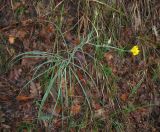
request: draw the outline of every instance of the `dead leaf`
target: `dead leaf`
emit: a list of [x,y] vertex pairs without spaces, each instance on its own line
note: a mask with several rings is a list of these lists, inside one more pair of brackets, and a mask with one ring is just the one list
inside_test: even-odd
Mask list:
[[71,26],[73,23],[74,18],[72,17],[68,17],[66,20],[67,26]]
[[18,79],[20,76],[22,72],[22,69],[20,68],[16,68],[12,70],[9,75],[9,79],[13,81],[15,80],[19,80]]
[[10,44],[14,44],[15,42],[15,37],[10,35],[8,39],[8,40]]
[[59,105],[57,105],[55,109],[55,112],[58,114],[60,114],[61,110],[62,112],[62,107]]
[[25,96],[21,95],[23,96],[18,96],[17,95],[16,100],[21,101],[27,101],[33,98],[29,96]]
[[99,118],[104,116],[105,115],[105,111],[102,107],[101,109],[96,110],[94,116],[95,118]]
[[6,129],[10,129],[12,127],[10,126],[5,124],[1,124],[1,128],[5,130]]
[[95,102],[92,102],[92,105],[95,110],[97,110],[101,108],[100,104]]
[[23,20],[21,21],[22,25],[22,26],[26,26],[32,23],[34,21],[31,19],[26,19],[28,20]]
[[54,27],[52,27],[54,26],[50,24],[46,27],[46,31],[49,33],[54,33],[55,31]]
[[56,127],[60,127],[62,124],[62,120],[55,119],[54,122],[54,126]]
[[107,61],[111,61],[113,58],[113,56],[111,52],[108,52],[104,54],[104,56],[106,60]]
[[42,27],[41,31],[39,33],[40,37],[45,38],[47,34],[46,28],[44,27]]
[[41,88],[40,83],[37,83],[31,82],[30,87],[30,97],[34,98],[41,94]]
[[148,111],[148,109],[146,108],[140,108],[136,111],[143,113],[147,113]]
[[82,74],[80,70],[78,70],[77,73],[79,79],[82,83],[84,85],[88,84],[87,83]]
[[[44,25],[39,33],[39,35],[47,44],[50,43],[50,39],[52,35],[53,34],[49,32],[52,30],[51,27],[44,27]],[[48,30],[48,28],[49,28],[49,29]]]
[[83,53],[78,51],[75,53],[75,55],[77,59],[80,63],[84,64],[85,60],[85,57]]
[[26,35],[27,34],[26,31],[22,30],[19,30],[16,35],[18,38],[23,39],[24,39],[24,38]]
[[80,39],[76,38],[78,39],[74,39],[73,42],[74,45],[79,45],[80,43]]
[[19,8],[22,4],[20,2],[16,2],[13,7],[13,9],[14,11]]
[[81,106],[77,104],[76,105],[72,105],[71,108],[71,114],[75,115],[79,113],[81,109]]
[[23,58],[21,62],[22,66],[25,66],[30,67],[36,64],[40,59],[41,58]]
[[68,31],[65,35],[65,39],[69,42],[71,43],[73,41],[73,37],[71,33],[69,32]]
[[81,80],[83,79],[83,76],[80,70],[77,70],[77,74],[80,81]]
[[120,98],[121,100],[125,102],[128,98],[128,94],[126,93],[125,93],[121,95]]
[[70,128],[70,132],[76,132],[76,129],[74,128]]

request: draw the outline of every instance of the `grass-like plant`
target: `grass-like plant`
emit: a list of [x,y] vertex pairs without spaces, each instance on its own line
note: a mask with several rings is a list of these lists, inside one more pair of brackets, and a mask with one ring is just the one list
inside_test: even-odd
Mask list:
[[[78,20],[76,24],[64,31],[65,20],[65,11],[66,5],[74,1],[67,1],[63,0],[56,5],[53,0],[49,3],[52,5],[47,14],[49,19],[44,21],[55,26],[55,35],[53,43],[53,49],[47,52],[39,51],[32,51],[23,53],[17,56],[13,61],[25,58],[40,58],[44,60],[41,64],[35,66],[32,79],[23,87],[25,88],[33,81],[37,79],[41,80],[44,92],[43,96],[39,103],[38,119],[52,123],[55,118],[54,112],[59,104],[61,108],[61,115],[57,115],[62,119],[62,129],[64,127],[66,120],[68,124],[68,130],[71,128],[75,128],[79,130],[93,125],[93,129],[97,131],[104,127],[106,122],[108,123],[108,128],[105,128],[110,132],[113,128],[117,131],[125,131],[125,123],[126,113],[129,113],[135,110],[134,107],[129,107],[127,103],[125,108],[121,108],[121,104],[118,98],[118,89],[116,84],[118,77],[113,74],[111,68],[103,62],[104,57],[104,53],[111,50],[116,52],[119,56],[124,57],[126,53],[132,53],[133,57],[141,52],[138,45],[134,43],[133,49],[129,50],[130,44],[125,44],[128,46],[123,46],[119,41],[121,38],[121,28],[132,26],[136,32],[138,27],[143,26],[139,19],[139,11],[141,10],[137,2],[132,4],[130,12],[127,11],[127,3],[123,1],[117,3],[113,1],[112,2],[103,0],[77,0],[77,9],[76,16]],[[108,103],[113,109],[107,120],[99,119],[95,118],[94,113],[95,112],[92,107],[93,96],[90,96],[89,92],[93,91],[93,87],[95,88],[98,95],[107,95],[109,99]],[[81,118],[76,121],[74,117],[71,113],[70,108],[74,102],[75,97],[70,96],[69,92],[73,90],[75,85],[79,88],[82,93],[83,99],[81,103],[82,110],[81,113]],[[146,78],[146,71],[142,71],[142,76],[139,72],[138,76],[142,77],[135,87],[131,87],[129,98],[134,98],[135,95],[138,89]],[[74,45],[71,43],[66,42],[65,34],[72,30],[80,41],[79,45]],[[53,102],[54,108],[53,106],[51,115],[46,115],[43,108],[50,97]],[[88,53],[84,48],[88,46],[93,48],[92,54]],[[81,71],[86,84],[85,85],[77,71]],[[105,102],[97,97],[102,106],[105,107]],[[140,2],[141,5],[149,5],[150,1],[146,2]],[[145,51],[142,50],[143,55],[143,60],[146,61]],[[142,11],[142,13],[146,17],[147,8]],[[63,44],[66,50],[61,50],[60,45]],[[121,114],[124,120],[119,119],[119,114]],[[152,9],[147,10],[151,13]],[[59,13],[60,14],[56,15],[58,9]],[[140,36],[134,38],[136,39],[140,38]],[[90,62],[93,68],[90,68]],[[54,15],[54,23],[52,21]],[[136,23],[137,18],[139,21]],[[149,17],[151,17],[150,13]]]

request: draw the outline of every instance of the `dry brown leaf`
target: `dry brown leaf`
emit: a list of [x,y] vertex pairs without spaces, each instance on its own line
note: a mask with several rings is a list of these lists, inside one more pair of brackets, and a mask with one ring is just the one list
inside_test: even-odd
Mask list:
[[49,28],[48,30],[48,27],[42,27],[41,32],[40,30],[39,35],[48,45],[50,42],[50,41],[52,34],[50,31],[53,29]]
[[69,19],[68,17],[66,21],[67,25],[67,26],[71,26],[73,23],[74,18],[73,17],[69,17]]
[[73,38],[72,34],[69,32],[68,31],[65,35],[65,39],[70,42],[72,42]]
[[80,44],[80,40],[77,38],[78,39],[74,39],[73,42],[74,45],[79,45]]
[[48,34],[44,26],[39,33],[40,37],[45,38]]
[[21,95],[23,96],[18,96],[17,95],[16,100],[21,101],[27,101],[33,98],[29,96],[25,96]]
[[86,85],[87,83],[84,77],[83,76],[83,75],[80,70],[77,70],[77,74],[79,79],[83,85]]
[[23,20],[21,21],[22,25],[22,26],[26,26],[32,23],[34,21],[31,19],[26,19],[28,20]]
[[79,113],[81,109],[81,106],[77,104],[76,105],[72,105],[71,108],[71,114],[75,115]]
[[9,75],[9,79],[13,81],[14,80],[18,80],[18,79],[20,76],[22,72],[22,69],[20,68],[16,68],[12,70]]
[[122,101],[126,101],[128,99],[128,95],[129,94],[125,93],[121,95],[120,98]]
[[72,132],[76,132],[76,129],[74,128],[70,128],[70,130],[68,131]]
[[55,111],[57,114],[61,114],[60,113],[62,109],[62,107],[58,105],[57,105],[55,109]]
[[52,26],[54,25],[49,24],[46,28],[47,32],[50,33],[54,33],[55,31],[54,27]]
[[19,30],[16,35],[18,38],[23,39],[26,35],[27,34],[26,31],[22,30]]
[[41,88],[40,83],[37,83],[31,82],[30,87],[30,97],[34,98],[40,95],[41,93]]
[[143,113],[141,112],[147,113],[148,111],[148,109],[146,108],[141,108],[136,111]]
[[13,7],[13,10],[15,10],[19,8],[22,4],[20,2],[16,2]]
[[29,67],[34,65],[41,59],[39,58],[23,58],[21,63],[23,67],[24,66],[28,66]]
[[106,61],[110,61],[114,58],[113,57],[112,53],[108,52],[104,54],[104,56],[106,60]]
[[97,118],[103,117],[105,114],[105,110],[103,109],[99,109],[95,111],[94,117]]
[[92,102],[92,105],[95,110],[97,110],[101,108],[100,104],[96,103],[97,102]]
[[8,40],[10,44],[14,44],[15,42],[15,37],[10,35],[8,39]]
[[56,127],[60,127],[62,124],[62,120],[55,119],[54,122],[54,126]]

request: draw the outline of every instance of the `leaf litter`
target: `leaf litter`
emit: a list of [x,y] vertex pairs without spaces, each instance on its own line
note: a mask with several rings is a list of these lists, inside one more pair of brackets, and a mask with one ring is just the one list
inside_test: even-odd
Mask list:
[[[61,131],[62,123],[66,129],[69,124],[72,131],[78,127],[73,128],[71,127],[81,125],[82,129],[77,130],[87,129],[87,127],[94,127],[94,122],[88,121],[86,127],[83,123],[79,125],[71,123],[67,119],[67,112],[70,113],[71,118],[78,121],[83,118],[87,121],[88,116],[85,112],[87,108],[85,103],[84,93],[80,84],[83,86],[86,93],[90,100],[94,119],[103,121],[109,125],[108,120],[112,118],[113,122],[118,123],[110,125],[110,130],[116,131],[116,126],[127,121],[130,123],[124,130],[151,131],[158,131],[159,115],[159,105],[149,108],[144,106],[149,103],[154,103],[158,104],[159,97],[158,93],[159,81],[159,77],[152,78],[152,69],[159,65],[159,61],[153,61],[160,59],[153,52],[152,48],[148,46],[147,42],[143,42],[144,39],[140,33],[138,37],[132,32],[136,32],[141,24],[136,22],[135,25],[135,29],[125,26],[121,28],[121,35],[116,45],[125,47],[128,43],[128,49],[139,43],[145,43],[141,47],[147,49],[147,55],[153,58],[147,57],[145,61],[141,55],[144,49],[135,58],[128,53],[120,54],[113,50],[102,52],[100,63],[107,67],[107,69],[111,69],[111,75],[108,70],[104,70],[106,78],[103,78],[98,68],[94,69],[91,58],[86,55],[80,50],[75,53],[75,63],[79,66],[87,69],[87,72],[91,72],[91,76],[97,85],[90,85],[91,81],[84,71],[77,69],[75,71],[79,80],[78,84],[72,76],[72,84],[70,87],[68,77],[56,82],[55,87],[62,83],[62,99],[67,98],[71,99],[72,103],[61,105],[59,101],[53,100],[58,96],[53,94],[54,97],[48,97],[46,103],[43,108],[43,112],[48,116],[56,116],[53,119],[53,126],[49,125],[48,121],[44,120],[42,124],[40,121],[37,125],[42,130],[50,128],[51,132],[57,130]],[[54,49],[59,50],[71,50],[80,45],[81,40],[77,34],[76,36],[76,27],[74,30],[70,30],[72,26],[76,26],[77,20],[76,11],[77,13],[76,5],[73,1],[68,4],[71,6],[64,6],[64,13],[65,17],[61,17],[62,23],[62,30],[64,37],[63,39],[56,35],[59,31],[54,23],[60,14],[59,10],[63,1],[56,0],[57,7],[54,9],[57,13],[53,21],[51,17],[51,22],[47,22],[50,10],[47,6],[50,1],[46,0],[45,3],[46,10],[43,9],[43,3],[35,3],[30,1],[16,2],[11,5],[10,2],[4,1],[6,2],[0,1],[1,8],[0,13],[0,34],[4,35],[7,39],[5,40],[0,38],[2,44],[6,43],[5,48],[11,58],[24,51],[31,51],[36,50],[50,52],[53,48],[52,44],[55,39],[59,41],[58,45],[54,46]],[[7,73],[0,75],[0,102],[1,104],[0,111],[2,119],[0,123],[3,130],[7,129],[15,131],[19,127],[22,122],[35,123],[38,111],[39,103],[45,93],[45,88],[41,81],[39,80],[32,81],[25,90],[22,90],[25,83],[31,79],[33,74],[32,68],[44,61],[38,58],[24,58],[11,69],[8,69]],[[86,33],[87,25],[82,12],[79,12],[83,20],[79,27],[84,37]],[[95,55],[95,50],[91,45],[86,44],[83,50],[93,56]],[[143,77],[141,71],[146,71],[145,76],[141,84],[135,87]],[[113,41],[111,36],[107,42],[111,45],[115,42]],[[134,96],[129,96],[129,94],[133,92],[134,89]],[[13,11],[17,13],[17,18],[13,13]],[[134,20],[138,19],[138,22],[140,18],[135,17]],[[64,42],[66,43],[65,48],[61,48],[64,46]],[[157,32],[155,37],[158,38]],[[98,94],[95,89],[99,90]],[[101,123],[102,127],[104,128],[103,123]],[[53,128],[54,124],[57,129]],[[58,87],[55,91],[59,91]],[[56,103],[57,103],[56,108],[54,108]],[[141,39],[137,40],[139,36]],[[156,98],[154,101],[154,95]]]

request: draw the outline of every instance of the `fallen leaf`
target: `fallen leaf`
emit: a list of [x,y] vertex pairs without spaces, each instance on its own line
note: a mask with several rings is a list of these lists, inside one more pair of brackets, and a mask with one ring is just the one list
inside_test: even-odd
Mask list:
[[99,109],[95,111],[94,117],[97,118],[103,117],[105,114],[105,110],[103,109]]
[[68,31],[65,35],[65,39],[70,43],[72,43],[73,39],[74,39],[71,33],[69,32]]
[[148,109],[146,108],[141,108],[136,111],[141,112],[147,113],[148,111]]
[[1,128],[5,130],[6,129],[10,129],[12,127],[10,126],[5,124],[1,124]]
[[10,70],[9,79],[13,81],[15,80],[19,80],[17,79],[20,78],[22,71],[22,69],[20,68],[17,68],[13,69],[11,72]]
[[26,35],[27,34],[26,31],[22,30],[19,30],[16,35],[18,38],[23,39],[24,39],[24,38]]
[[72,17],[68,17],[66,21],[67,25],[70,26],[74,23],[73,22],[74,18]]
[[95,110],[97,110],[101,108],[100,104],[95,102],[92,102],[92,105]]
[[62,112],[62,107],[59,105],[57,105],[55,109],[55,112],[58,114],[60,114],[61,110]]
[[41,58],[22,58],[21,65],[22,63],[22,66],[30,67],[35,65],[40,59]]
[[26,26],[32,23],[34,21],[31,19],[26,19],[28,20],[23,20],[21,21],[22,25],[22,26]]
[[76,132],[76,128],[70,128],[70,132]]
[[22,4],[20,2],[16,2],[13,7],[13,9],[14,11],[18,9],[20,7],[21,7]]
[[79,45],[80,44],[80,40],[77,38],[78,39],[74,39],[73,42],[74,45]]
[[48,30],[48,27],[44,27],[44,25],[39,33],[39,35],[47,44],[50,43],[50,40],[52,36],[52,33],[49,31],[53,30],[52,31],[54,30],[52,28],[51,30],[51,26]]
[[30,97],[34,98],[41,94],[41,88],[40,83],[37,83],[31,82],[30,87]]
[[60,127],[62,124],[62,120],[55,119],[54,122],[54,126],[56,127]]
[[50,33],[54,33],[55,31],[53,25],[49,24],[46,28],[47,32]]
[[76,105],[72,105],[71,108],[71,114],[75,115],[79,113],[81,109],[81,106],[77,104]]
[[17,95],[16,100],[21,101],[27,101],[33,98],[29,96],[25,96],[21,95],[23,96],[18,96]]
[[113,56],[111,52],[108,52],[104,54],[104,56],[106,60],[107,61],[111,61],[113,58]]
[[85,61],[85,57],[83,53],[78,51],[75,53],[75,56],[79,62],[83,64]]
[[125,102],[128,98],[128,94],[126,93],[125,93],[121,95],[120,98],[121,100]]
[[80,70],[77,70],[77,74],[80,81],[81,80],[83,79],[83,76]]
[[80,70],[78,70],[77,73],[79,80],[83,83],[81,84],[86,85],[87,84],[86,81],[83,76]]
[[8,39],[8,40],[10,44],[14,44],[15,40],[15,37],[10,35]]
[[40,37],[45,38],[47,35],[48,34],[45,27],[43,27],[39,33]]

